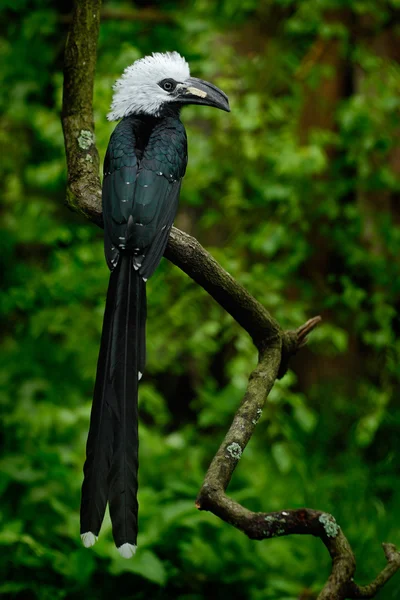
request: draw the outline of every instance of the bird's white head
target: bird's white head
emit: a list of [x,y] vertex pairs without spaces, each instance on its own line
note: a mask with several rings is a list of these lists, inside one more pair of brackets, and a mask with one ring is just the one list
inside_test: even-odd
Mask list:
[[177,52],[168,52],[166,53],[154,53],[136,61],[125,70],[121,78],[117,80],[113,88],[114,92],[110,111],[108,115],[108,120],[112,121],[121,119],[130,115],[141,114],[157,117],[161,115],[166,106],[180,106],[184,104],[205,104],[229,111],[229,105],[227,97],[223,92],[211,84],[195,78],[191,78],[189,66],[185,59]]

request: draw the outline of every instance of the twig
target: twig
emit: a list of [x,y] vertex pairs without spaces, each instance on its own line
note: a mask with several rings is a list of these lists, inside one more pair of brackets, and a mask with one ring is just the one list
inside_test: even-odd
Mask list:
[[[323,512],[306,508],[293,510],[289,509],[272,513],[254,513],[231,499],[225,493],[237,464],[253,433],[269,393],[277,378],[282,377],[287,369],[290,357],[306,344],[308,335],[321,322],[321,316],[314,317],[295,330],[285,332],[262,305],[227,273],[195,239],[173,227],[165,255],[202,287],[248,332],[259,351],[258,365],[250,375],[246,393],[226,436],[210,465],[195,505],[201,510],[207,510],[244,532],[250,539],[261,540],[293,534],[307,534],[319,537],[329,551],[332,561],[332,571],[317,600],[344,600],[348,598],[372,598],[400,568],[400,554],[392,544],[384,544],[387,565],[370,585],[358,586],[353,580],[356,564],[350,545],[333,516]],[[68,166],[67,203],[70,208],[80,212],[98,226],[102,226],[100,181],[98,176],[99,158],[95,143],[92,102],[100,8],[100,0],[76,0],[72,22],[66,45],[62,118]]]

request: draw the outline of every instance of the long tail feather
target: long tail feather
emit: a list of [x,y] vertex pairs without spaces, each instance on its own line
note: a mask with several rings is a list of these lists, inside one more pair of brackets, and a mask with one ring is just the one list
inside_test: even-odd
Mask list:
[[133,268],[132,257],[122,256],[120,260],[120,269],[111,345],[109,377],[116,409],[113,416],[113,456],[108,477],[109,489],[108,499],[115,543],[122,556],[129,558],[136,551],[138,508],[137,495],[138,483],[137,479],[138,465],[138,385],[139,365],[143,370],[145,357],[144,350],[144,322],[146,314],[145,301],[145,283],[140,275]]
[[81,536],[83,544],[87,547],[92,546],[97,540],[103,519],[108,498],[108,477],[113,451],[113,424],[111,400],[112,390],[108,380],[108,374],[110,366],[113,324],[119,277],[119,266],[111,275],[107,295],[100,349],[98,359],[96,379],[93,398],[89,433],[87,442],[86,453],[87,457],[84,467],[84,479],[82,487],[81,506]]
[[139,373],[138,378],[140,379],[144,371],[146,362],[146,332],[147,310],[146,284],[141,278],[140,286],[141,290],[140,291],[141,295],[140,300],[140,314],[139,329],[139,333],[138,366]]

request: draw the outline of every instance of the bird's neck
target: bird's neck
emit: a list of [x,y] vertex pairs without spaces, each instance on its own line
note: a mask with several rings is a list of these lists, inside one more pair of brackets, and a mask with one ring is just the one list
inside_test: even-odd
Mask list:
[[182,106],[178,104],[172,103],[165,103],[160,112],[160,118],[163,118],[170,117],[179,119]]
[[129,115],[129,116],[134,117],[138,117],[142,120],[150,123],[154,122],[158,122],[163,119],[168,118],[174,118],[179,119],[182,106],[178,105],[174,103],[165,103],[157,114],[158,115],[150,115],[147,113],[142,112]]

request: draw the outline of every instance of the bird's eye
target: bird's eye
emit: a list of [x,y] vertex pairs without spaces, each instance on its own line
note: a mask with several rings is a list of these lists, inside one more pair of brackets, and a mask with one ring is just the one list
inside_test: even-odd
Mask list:
[[172,92],[176,87],[177,83],[174,80],[170,79],[165,79],[159,83],[159,86],[164,90],[168,92]]

